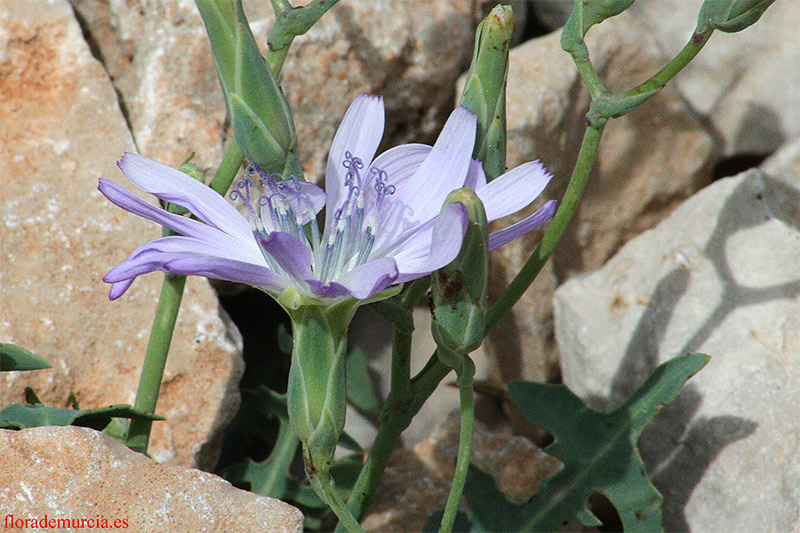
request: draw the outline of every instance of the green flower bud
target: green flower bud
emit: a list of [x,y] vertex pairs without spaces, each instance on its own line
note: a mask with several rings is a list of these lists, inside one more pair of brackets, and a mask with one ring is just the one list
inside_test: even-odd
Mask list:
[[287,404],[290,423],[297,436],[303,444],[307,467],[322,472],[329,470],[338,440],[344,428],[346,409],[346,379],[345,375],[346,329],[338,331],[325,307],[320,305],[305,305],[290,312],[293,334],[293,345],[287,393]]
[[505,94],[508,69],[508,53],[513,27],[513,10],[508,6],[497,5],[478,26],[472,63],[468,72],[460,103],[477,115],[477,136],[473,156],[481,161],[488,180],[494,179],[505,171],[506,139],[506,125]]
[[442,362],[458,370],[462,363],[462,357],[474,350],[482,343],[485,332],[485,318],[488,287],[488,225],[483,204],[474,191],[468,188],[463,188],[451,192],[445,203],[459,202],[466,206],[469,217],[468,228],[459,254],[453,262],[432,274],[433,319],[432,324],[432,334],[439,348],[439,355]]
[[755,23],[775,0],[705,0],[698,17],[697,33],[703,33],[711,29],[717,29],[721,31],[731,33],[740,31]]
[[235,138],[245,156],[267,172],[283,172],[287,162],[297,157],[297,141],[291,111],[274,75],[261,55],[251,31],[240,0],[195,0],[208,34],[217,71]]

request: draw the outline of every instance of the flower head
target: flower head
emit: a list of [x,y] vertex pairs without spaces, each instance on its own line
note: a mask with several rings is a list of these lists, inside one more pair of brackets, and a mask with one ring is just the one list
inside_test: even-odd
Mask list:
[[[476,128],[476,117],[462,106],[453,111],[434,146],[411,144],[397,146],[374,158],[383,133],[384,113],[382,98],[362,94],[350,106],[333,140],[326,169],[326,192],[313,184],[266,173],[253,164],[248,164],[244,178],[237,183],[230,197],[245,204],[249,216],[245,218],[227,200],[203,184],[174,169],[138,155],[126,153],[117,165],[135,186],[165,201],[186,207],[198,220],[175,215],[148,203],[110,181],[101,179],[98,188],[108,199],[125,210],[158,223],[178,234],[157,239],[142,245],[103,278],[112,285],[110,299],[121,297],[137,276],[157,270],[188,275],[197,275],[249,284],[276,295],[291,287],[313,299],[368,298],[390,286],[422,277],[446,265],[457,256],[466,230],[467,215],[462,203],[442,204],[450,191],[464,186],[473,188],[483,202],[489,222],[515,212],[531,203],[542,191],[551,177],[537,161],[523,164],[487,184],[480,162],[471,158]],[[549,220],[556,206],[552,200],[531,216],[490,236],[490,250],[498,247]],[[326,206],[324,228],[317,227],[317,214]]]

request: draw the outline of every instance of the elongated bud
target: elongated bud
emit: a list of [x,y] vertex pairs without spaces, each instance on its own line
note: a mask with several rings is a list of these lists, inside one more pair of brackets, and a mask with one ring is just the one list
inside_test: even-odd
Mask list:
[[483,204],[474,191],[468,188],[463,188],[451,192],[445,203],[460,202],[466,207],[469,217],[468,228],[459,254],[453,262],[433,273],[432,295],[434,308],[433,312],[432,331],[434,339],[439,347],[440,360],[449,366],[458,369],[461,364],[461,356],[468,354],[479,346],[484,338],[486,305],[488,289],[488,225]]
[[477,134],[473,157],[481,161],[488,180],[494,179],[505,171],[506,139],[506,120],[505,97],[508,68],[508,51],[513,29],[513,10],[508,6],[497,5],[477,27],[473,59],[467,75],[460,103],[477,115]]
[[297,142],[291,111],[274,75],[261,55],[244,13],[241,0],[195,0],[208,34],[217,71],[235,138],[245,156],[267,172],[283,172],[289,160],[296,158]]
[[731,33],[740,31],[755,23],[775,0],[706,0],[701,8],[698,18],[697,33],[703,33],[711,29],[716,29],[725,32]]

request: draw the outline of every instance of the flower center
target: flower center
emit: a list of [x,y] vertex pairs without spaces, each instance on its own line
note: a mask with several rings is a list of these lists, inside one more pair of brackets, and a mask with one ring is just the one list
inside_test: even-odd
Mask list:
[[[311,267],[319,281],[327,283],[335,279],[340,273],[348,271],[367,262],[375,241],[375,230],[385,198],[395,193],[395,186],[388,183],[388,175],[384,170],[372,167],[363,174],[364,162],[348,151],[342,164],[347,170],[344,184],[347,189],[346,196],[340,207],[336,208],[331,226],[326,228],[322,236],[316,218],[315,199],[324,193],[315,185],[298,181],[294,176],[286,180],[281,175],[266,173],[251,161],[245,169],[246,177],[238,182],[230,195],[232,200],[241,200],[247,208],[254,235],[269,266],[276,271],[284,272],[275,259],[266,250],[265,245],[273,232],[282,232],[291,234],[312,250],[313,263]],[[263,191],[256,199],[252,193],[254,180],[258,181]]]

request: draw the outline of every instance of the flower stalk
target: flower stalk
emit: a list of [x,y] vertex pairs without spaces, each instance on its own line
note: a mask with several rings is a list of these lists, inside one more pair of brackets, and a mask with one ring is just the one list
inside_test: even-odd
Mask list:
[[[141,373],[135,403],[136,408],[154,415],[160,390],[161,382],[186,282],[186,275],[167,273],[164,277]],[[209,184],[210,188],[220,195],[225,195],[244,161],[244,155],[235,137],[229,144],[213,178]],[[147,453],[152,424],[150,420],[132,420],[128,430],[126,442],[131,449],[143,453]],[[268,52],[267,59],[273,78],[279,75],[288,47],[288,43],[279,61],[269,59],[275,54]],[[207,0],[198,0],[198,7],[209,16],[218,6]],[[281,21],[277,19],[272,31],[289,34],[294,30],[281,28]],[[313,20],[305,31],[309,29],[325,11],[315,12]],[[171,231],[165,229],[164,236],[175,235]],[[228,8],[237,6],[226,0]],[[226,6],[223,5],[218,17],[223,13]],[[331,0],[330,5],[335,4],[337,0]],[[235,12],[228,11],[229,17]],[[292,131],[294,126],[290,124]]]

